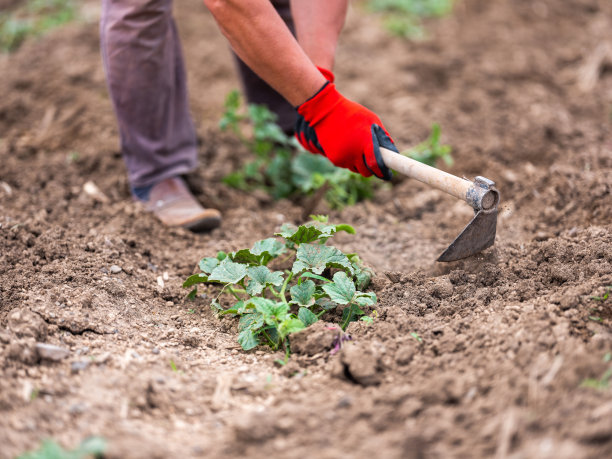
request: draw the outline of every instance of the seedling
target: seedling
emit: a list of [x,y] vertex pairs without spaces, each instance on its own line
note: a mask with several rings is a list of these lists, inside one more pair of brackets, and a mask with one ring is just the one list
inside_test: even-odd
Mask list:
[[324,187],[324,196],[331,208],[341,208],[372,197],[377,183],[374,179],[363,177],[348,170],[336,167],[323,156],[310,154],[302,148],[294,137],[287,136],[276,123],[276,115],[262,105],[249,105],[245,112],[241,109],[242,103],[238,91],[231,91],[225,100],[225,112],[220,122],[220,129],[231,130],[253,154],[255,158],[243,166],[243,168],[226,176],[223,181],[230,186],[247,191],[255,189],[262,189],[276,199],[289,198],[297,194],[312,195]]
[[432,130],[430,135],[424,142],[400,153],[402,154],[430,166],[435,167],[438,160],[442,159],[447,166],[452,166],[453,162],[451,154],[452,149],[450,145],[440,145],[441,129],[438,123],[434,123],[432,126]]
[[611,291],[612,293],[612,286],[606,286],[605,289],[605,293],[601,296],[591,296],[591,299],[596,301],[603,302],[607,301],[610,296]]
[[76,8],[74,0],[28,0],[25,5],[9,13],[0,13],[0,50],[7,52],[11,52],[17,50],[22,43],[29,37],[34,36],[39,36],[54,28],[64,24],[76,18]]
[[71,451],[65,450],[54,440],[44,440],[38,450],[22,454],[16,459],[69,459],[98,458],[102,457],[107,447],[106,440],[100,437],[91,437],[84,440],[76,449]]
[[415,332],[411,332],[410,335],[411,336],[420,343],[424,340]]
[[369,5],[372,10],[383,14],[383,22],[385,26],[392,34],[413,40],[424,39],[426,35],[422,25],[422,18],[441,17],[447,15],[452,11],[453,4],[453,0],[370,0]]
[[[348,225],[329,224],[326,217],[317,216],[312,222],[299,226],[284,224],[275,237],[255,242],[251,249],[244,249],[231,253],[219,252],[216,257],[203,258],[199,263],[200,273],[192,275],[184,282],[183,287],[190,288],[202,283],[220,284],[221,289],[211,303],[211,307],[220,315],[231,315],[239,318],[238,331],[238,341],[244,350],[250,350],[261,344],[266,344],[275,350],[283,348],[289,353],[288,336],[318,321],[320,317],[339,308],[342,310],[341,327],[344,331],[351,322],[357,320],[365,314],[361,308],[372,306],[377,302],[376,294],[363,292],[371,280],[372,272],[364,267],[356,254],[347,254],[325,243],[339,231],[355,234],[354,228]],[[223,294],[233,296],[232,304],[226,307],[219,302]],[[276,271],[267,266],[286,266],[290,262],[292,267]]]
[[593,388],[599,390],[604,390],[608,389],[610,385],[610,381],[612,377],[612,368],[607,369],[599,379],[592,378],[588,378],[582,381],[579,387]]

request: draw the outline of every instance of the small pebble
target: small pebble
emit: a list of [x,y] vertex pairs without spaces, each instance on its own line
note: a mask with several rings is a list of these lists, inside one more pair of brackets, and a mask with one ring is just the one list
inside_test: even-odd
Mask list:
[[116,265],[112,265],[110,268],[110,272],[113,274],[117,274],[121,272],[122,270],[122,268],[120,266]]
[[73,373],[77,373],[80,371],[84,370],[89,367],[90,362],[88,361],[75,361],[77,362],[72,362],[71,367],[71,372]]
[[156,347],[152,349],[152,353],[156,355],[160,353],[160,350]]
[[64,348],[57,346],[49,344],[43,343],[36,343],[36,350],[40,358],[55,361],[59,361],[67,357],[70,353],[70,351]]

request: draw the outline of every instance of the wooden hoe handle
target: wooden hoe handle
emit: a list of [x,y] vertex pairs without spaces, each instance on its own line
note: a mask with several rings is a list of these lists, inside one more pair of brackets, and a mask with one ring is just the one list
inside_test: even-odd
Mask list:
[[477,183],[471,181],[466,179],[460,178],[402,155],[381,147],[380,151],[384,162],[387,167],[447,193],[457,198],[465,201],[476,209],[489,209],[497,206],[499,198],[498,192],[493,188],[495,183],[488,181],[491,185],[481,184],[477,179]]

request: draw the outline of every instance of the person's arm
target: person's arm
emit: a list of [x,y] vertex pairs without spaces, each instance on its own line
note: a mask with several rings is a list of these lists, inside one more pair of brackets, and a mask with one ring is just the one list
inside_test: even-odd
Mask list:
[[331,71],[334,64],[337,41],[344,24],[347,12],[348,0],[291,0],[291,8],[298,41],[304,51],[315,65]]
[[205,4],[214,16],[221,30],[238,56],[256,73],[275,89],[293,105],[298,106],[315,94],[323,85],[326,80],[300,46],[271,4],[270,0],[204,0]]
[[[347,168],[366,176],[374,175],[383,179],[389,179],[392,172],[385,166],[380,153],[380,146],[397,151],[392,140],[378,117],[368,109],[343,97],[335,88],[333,72],[325,66],[330,64],[340,26],[340,10],[330,9],[336,12],[335,18],[323,19],[330,10],[323,0],[293,0],[298,7],[294,14],[306,15],[297,19],[304,46],[315,60],[321,60],[320,71],[298,43],[268,0],[203,0],[237,55],[257,74],[297,108],[296,137],[307,150],[325,155],[336,166]],[[321,35],[328,38],[314,37],[322,24],[333,24],[333,33]],[[307,11],[307,6],[316,5],[316,11]]]

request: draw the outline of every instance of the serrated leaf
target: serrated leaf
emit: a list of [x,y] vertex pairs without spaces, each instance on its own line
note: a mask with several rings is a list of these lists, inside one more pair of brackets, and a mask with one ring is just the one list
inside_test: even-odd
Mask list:
[[231,260],[237,263],[252,265],[259,265],[260,263],[261,257],[253,254],[249,249],[242,249],[236,252],[232,252],[229,256]]
[[295,333],[296,332],[304,329],[305,325],[300,319],[292,318],[288,318],[281,323],[279,329],[279,334],[282,339],[291,333]]
[[285,228],[285,230],[277,234],[292,242],[296,244],[301,244],[313,242],[319,239],[319,237],[324,233],[315,227],[310,225],[302,225],[296,228]]
[[332,301],[339,304],[348,304],[353,301],[356,291],[353,281],[347,277],[346,273],[341,271],[334,274],[333,279],[333,283],[323,285],[322,288],[329,296]]
[[358,295],[355,300],[356,303],[361,306],[371,306],[375,304],[376,304],[377,300],[376,294],[372,292],[368,292],[370,293],[364,293],[358,294]]
[[255,242],[250,252],[255,255],[260,257],[260,264],[266,265],[272,259],[277,257],[286,251],[285,245],[281,242],[274,238],[269,238]]
[[259,338],[255,335],[251,329],[246,329],[239,333],[238,337],[238,341],[242,348],[246,351],[250,350],[254,348],[259,345]]
[[251,279],[248,283],[246,288],[248,295],[255,296],[260,294],[267,285],[280,286],[284,283],[283,272],[279,271],[272,272],[265,266],[256,266],[247,268],[247,274]]
[[256,330],[262,327],[264,323],[263,317],[260,312],[255,312],[251,313],[244,314],[240,317],[239,324],[239,332],[249,329],[250,330]]
[[307,327],[318,321],[318,317],[312,312],[308,309],[303,307],[301,307],[298,312],[298,317],[304,324]]
[[355,233],[354,228],[349,225],[343,224],[336,225],[322,224],[315,222],[315,223],[304,225],[298,227],[284,226],[281,228],[281,232],[277,234],[283,237],[287,240],[296,244],[305,244],[317,241],[323,242],[339,231],[345,231],[351,234]]
[[353,275],[353,268],[349,260],[341,251],[334,247],[317,244],[303,244],[298,247],[295,261],[292,269],[292,273],[296,274],[304,270],[308,270],[320,275],[326,267],[331,267],[342,268],[346,269]]
[[204,273],[198,273],[188,277],[184,282],[182,286],[186,288],[190,287],[199,283],[204,283],[209,281],[209,277]]
[[297,284],[291,287],[290,292],[292,300],[291,302],[300,306],[308,307],[313,305],[315,301],[314,296],[316,286],[314,282],[308,279],[299,284]]
[[209,280],[214,280],[226,283],[234,284],[239,282],[247,275],[247,267],[242,264],[233,262],[226,258],[213,270],[209,277]]
[[209,257],[208,257],[201,259],[198,265],[201,271],[207,274],[208,275],[212,272],[214,268],[218,266],[220,261],[217,258]]
[[258,298],[256,297],[249,300],[255,307],[255,309],[263,315],[266,324],[271,325],[275,324],[276,322],[285,320],[288,316],[289,308],[287,304],[280,302],[277,303],[273,301],[263,298]]

